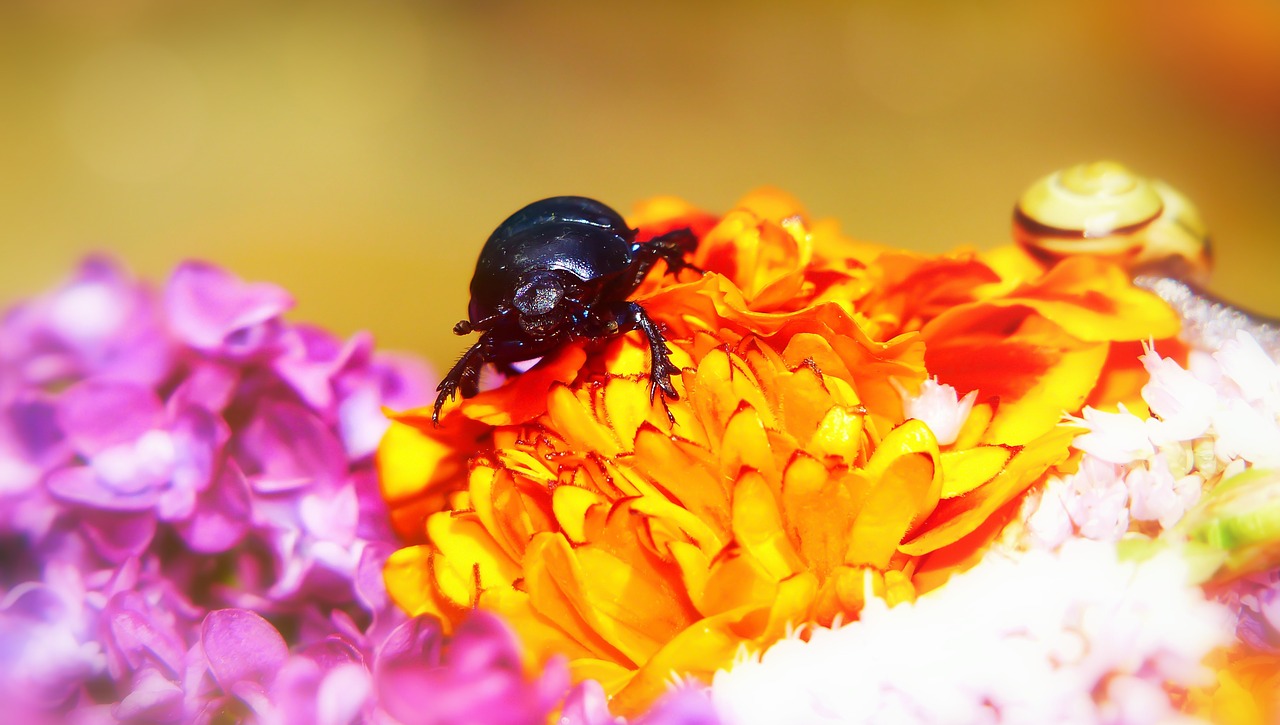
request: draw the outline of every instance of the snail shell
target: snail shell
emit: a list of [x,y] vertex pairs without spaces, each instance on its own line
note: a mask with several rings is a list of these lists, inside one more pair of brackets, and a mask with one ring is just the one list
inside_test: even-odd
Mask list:
[[1035,182],[1019,199],[1013,217],[1013,237],[1027,252],[1049,265],[1067,256],[1086,254],[1111,259],[1135,273],[1152,271],[1196,283],[1205,283],[1212,264],[1208,232],[1197,209],[1185,196],[1163,182],[1140,176],[1121,164],[1110,160],[1075,165],[1051,174]]
[[1184,196],[1163,182],[1139,176],[1115,161],[1100,161],[1069,167],[1038,180],[1022,196],[1014,210],[1013,230],[1016,241],[1030,254],[1048,266],[1067,256],[1090,255],[1111,259],[1128,269],[1136,286],[1143,287],[1165,300],[1183,320],[1182,339],[1201,349],[1217,350],[1240,331],[1248,332],[1275,359],[1280,361],[1280,319],[1250,311],[1209,293],[1204,287],[1212,264],[1208,232],[1195,206]]

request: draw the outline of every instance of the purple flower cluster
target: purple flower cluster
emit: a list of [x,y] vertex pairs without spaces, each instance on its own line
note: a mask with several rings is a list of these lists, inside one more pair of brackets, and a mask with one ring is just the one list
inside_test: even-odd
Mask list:
[[1245,576],[1234,582],[1223,597],[1237,614],[1236,634],[1239,640],[1252,650],[1273,655],[1280,654],[1280,568]]
[[[374,351],[370,337],[361,333],[344,342],[323,331],[283,320],[293,300],[276,285],[250,284],[206,263],[183,263],[158,295],[105,258],[92,258],[59,288],[7,311],[0,327],[0,723],[368,723],[513,725],[544,722],[556,710],[565,724],[616,725],[597,682],[570,689],[566,663],[552,662],[531,682],[513,634],[494,616],[477,612],[447,638],[435,619],[407,616],[390,602],[381,574],[387,555],[397,547],[378,488],[372,456],[388,423],[381,409],[421,406],[430,396],[422,364]],[[709,698],[699,693],[674,695],[639,722],[714,723]]]

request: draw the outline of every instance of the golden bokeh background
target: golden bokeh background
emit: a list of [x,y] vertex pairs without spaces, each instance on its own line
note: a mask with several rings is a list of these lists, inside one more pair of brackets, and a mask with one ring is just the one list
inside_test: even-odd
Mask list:
[[110,250],[140,274],[158,280],[186,256],[211,259],[250,279],[280,282],[299,298],[295,318],[320,322],[344,333],[371,328],[385,347],[417,351],[444,366],[466,345],[448,330],[465,313],[466,289],[478,247],[505,215],[535,198],[567,192],[594,196],[623,210],[648,195],[677,194],[709,209],[724,209],[750,188],[770,183],[798,195],[816,216],[836,216],[853,236],[926,251],[1006,243],[1011,203],[1030,180],[1069,163],[1110,156],[1172,183],[1196,200],[1215,233],[1219,258],[1215,288],[1247,305],[1280,315],[1280,6],[1271,0],[1206,3],[1129,0],[827,2],[648,2],[644,3],[219,0],[3,0],[0,20],[0,304],[51,286],[87,251]]

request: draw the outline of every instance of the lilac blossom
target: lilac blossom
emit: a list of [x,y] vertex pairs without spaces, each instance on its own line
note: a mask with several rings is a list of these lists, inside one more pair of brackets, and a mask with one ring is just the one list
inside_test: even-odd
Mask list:
[[225,644],[208,611],[255,611],[288,631],[294,647],[311,647],[341,633],[359,662],[372,661],[373,647],[403,620],[381,592],[380,569],[394,539],[378,489],[371,455],[387,423],[381,407],[410,407],[428,400],[427,370],[420,362],[376,352],[367,333],[343,341],[320,329],[284,320],[293,299],[275,285],[245,282],[209,264],[181,264],[160,295],[104,257],[89,258],[61,287],[15,306],[0,321],[0,636],[0,679],[7,699],[55,713],[78,704],[77,715],[184,722],[221,696],[254,705],[250,676],[234,675],[227,662],[258,652],[271,637],[242,629],[258,646],[239,654],[215,647],[210,672],[218,694],[192,672],[192,650],[206,633]]
[[0,321],[0,378],[34,387],[97,376],[135,382],[145,386],[157,385],[169,374],[176,354],[171,340],[165,335],[162,313],[153,290],[131,279],[111,259],[99,256],[86,259],[72,277],[53,291],[12,307]]
[[[447,637],[436,619],[407,616],[390,601],[381,574],[387,558],[398,546],[378,484],[372,456],[388,423],[382,408],[412,408],[429,400],[428,373],[420,361],[376,351],[368,333],[342,340],[319,328],[284,320],[293,298],[275,285],[246,282],[207,263],[181,264],[158,295],[105,258],[92,258],[58,289],[17,306],[0,321],[0,695],[8,717],[28,723],[259,723],[263,725],[370,723],[415,725],[542,723],[564,704],[570,678],[564,661],[549,662],[535,678],[527,675],[515,636],[495,616],[476,612]],[[564,723],[616,724],[596,683],[582,683],[570,696]],[[711,723],[709,699],[678,694],[640,722]]]
[[1280,568],[1244,577],[1233,584],[1228,598],[1237,613],[1237,637],[1251,649],[1276,655],[1280,653]]

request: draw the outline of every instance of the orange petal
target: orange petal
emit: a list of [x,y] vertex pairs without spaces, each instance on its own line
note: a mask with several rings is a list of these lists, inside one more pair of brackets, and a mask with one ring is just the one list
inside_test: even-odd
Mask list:
[[1118,266],[1093,257],[1080,256],[1066,258],[1059,262],[1042,277],[1021,287],[1002,299],[988,300],[989,305],[1024,305],[1030,307],[1077,338],[1089,342],[1120,340],[1141,340],[1172,337],[1180,330],[1180,320],[1169,305],[1149,291],[1133,286],[1128,275]]
[[630,464],[655,486],[660,486],[666,496],[715,530],[728,532],[730,528],[730,512],[729,495],[718,475],[712,475],[710,467],[694,456],[698,452],[709,455],[706,451],[689,444],[684,445],[650,426],[644,425],[637,434],[635,454]]
[[942,382],[953,386],[962,394],[978,389],[980,398],[1000,400],[995,416],[983,439],[990,443],[1022,444],[1045,433],[1059,421],[1064,412],[1078,411],[1097,380],[1109,350],[1106,343],[1083,343],[1025,308],[994,308],[975,306],[958,313],[941,316],[925,327],[927,366]]
[[576,378],[587,357],[581,345],[569,343],[542,360],[531,369],[508,380],[498,388],[483,392],[461,403],[460,409],[466,417],[494,426],[514,425],[527,422],[546,412],[548,390],[556,383],[568,383]]
[[[569,449],[584,452],[595,452],[606,457],[616,456],[624,450],[608,425],[595,416],[591,405],[564,384],[554,384],[546,398],[547,412],[552,430],[556,431],[564,438]],[[581,394],[584,398],[587,394],[584,390]]]

